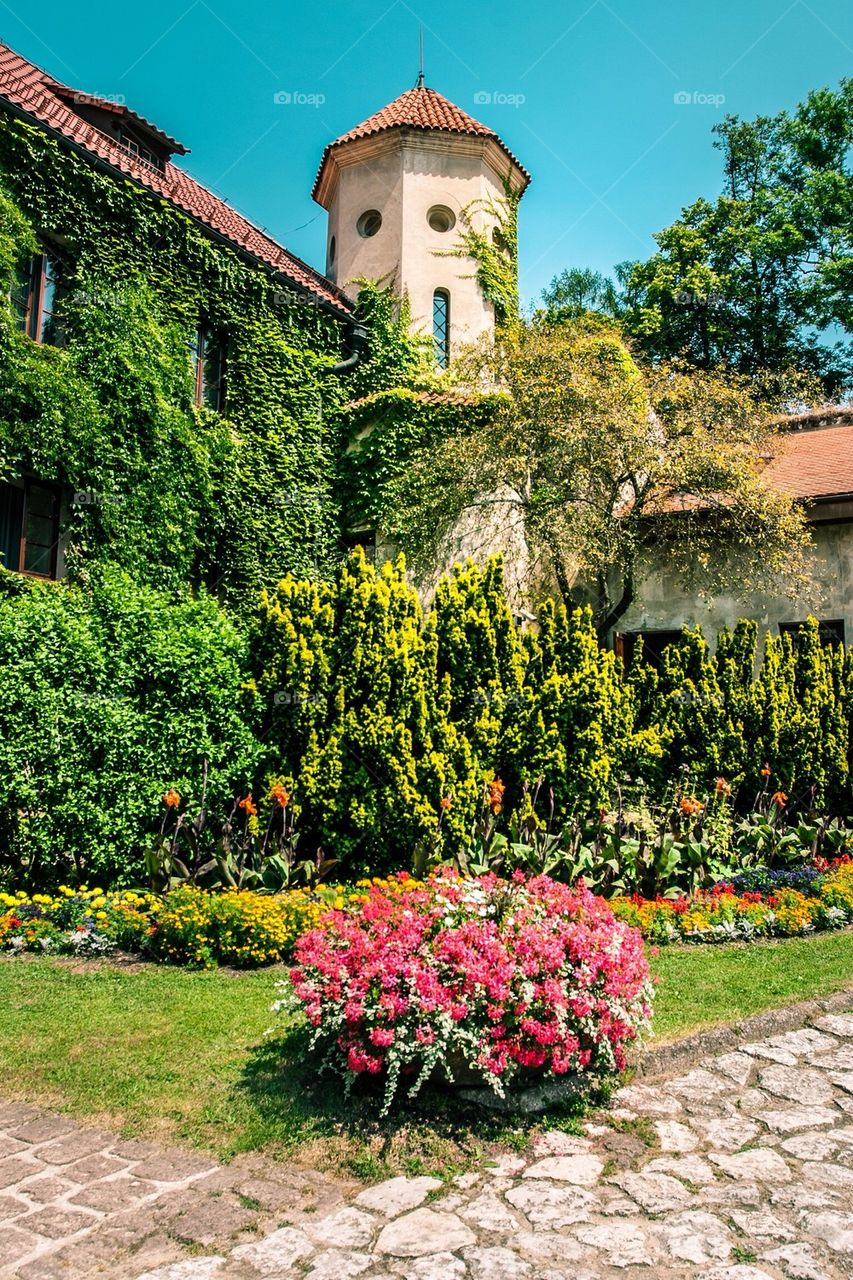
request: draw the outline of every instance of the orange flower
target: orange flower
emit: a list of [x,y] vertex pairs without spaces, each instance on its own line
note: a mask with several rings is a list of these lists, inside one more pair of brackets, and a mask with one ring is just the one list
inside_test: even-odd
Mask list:
[[779,809],[784,808],[788,800],[787,794],[779,790],[771,797],[773,803],[776,804]]
[[277,783],[270,789],[270,799],[278,803],[282,809],[286,808],[289,803],[290,798],[290,794],[281,783]]
[[168,808],[177,808],[181,802],[181,797],[178,791],[174,788],[169,788],[164,794],[162,798],[164,805]]
[[447,811],[452,807],[453,800],[451,795],[447,795],[441,799],[440,806],[442,810]]
[[257,808],[253,800],[251,793],[238,801],[238,807],[243,810],[247,818],[256,816],[257,812]]
[[499,814],[502,809],[502,802],[505,789],[505,786],[500,779],[496,779],[488,784],[489,800],[489,806],[493,814]]
[[731,786],[724,777],[718,777],[716,780],[715,789],[718,796],[731,794]]
[[771,768],[768,762],[765,762],[762,767],[760,771],[760,775],[765,778],[768,778],[771,774]]
[[704,806],[697,799],[688,797],[683,797],[680,802],[680,808],[682,813],[687,816],[692,816],[701,811]]

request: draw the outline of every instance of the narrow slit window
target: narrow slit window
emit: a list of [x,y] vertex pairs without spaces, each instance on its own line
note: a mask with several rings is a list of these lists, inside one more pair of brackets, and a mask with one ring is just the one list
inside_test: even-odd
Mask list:
[[225,400],[225,337],[220,331],[209,329],[201,324],[193,337],[190,346],[194,377],[194,396],[196,404],[217,411],[223,411]]
[[450,300],[449,293],[443,289],[434,291],[433,302],[433,333],[435,346],[436,362],[439,368],[446,369],[450,361]]

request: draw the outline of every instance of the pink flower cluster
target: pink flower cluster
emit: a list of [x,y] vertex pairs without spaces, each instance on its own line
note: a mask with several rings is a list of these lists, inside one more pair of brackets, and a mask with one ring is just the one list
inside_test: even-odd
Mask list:
[[449,1072],[462,1059],[498,1091],[524,1068],[539,1074],[610,1071],[624,1066],[624,1046],[648,1025],[652,990],[640,931],[617,921],[607,903],[582,887],[569,888],[544,876],[501,881],[492,875],[466,880],[444,870],[420,885],[405,877],[369,887],[363,898],[331,912],[296,944],[291,985],[330,1063],[354,1073],[387,1071],[392,1094],[399,1077],[417,1074],[416,1088],[440,1064]]

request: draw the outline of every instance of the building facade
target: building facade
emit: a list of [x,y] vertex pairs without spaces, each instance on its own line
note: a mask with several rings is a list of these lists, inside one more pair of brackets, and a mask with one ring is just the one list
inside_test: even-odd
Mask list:
[[334,498],[334,407],[346,397],[345,376],[327,376],[346,363],[355,335],[353,304],[345,293],[196,181],[179,163],[187,148],[131,109],[68,87],[6,46],[0,45],[0,227],[4,262],[10,261],[0,367],[0,565],[28,578],[55,579],[72,567],[109,559],[153,584],[204,584],[226,600],[253,600],[261,587],[288,572],[308,573],[337,556],[341,529]]
[[701,625],[711,640],[721,627],[732,628],[740,617],[754,619],[761,632],[795,631],[809,615],[817,617],[827,643],[853,642],[853,410],[833,407],[786,419],[778,453],[766,467],[765,480],[794,498],[806,508],[814,545],[811,588],[800,598],[792,598],[781,581],[777,589],[758,592],[746,598],[734,591],[703,601],[690,591],[662,561],[649,563],[638,584],[635,600],[621,620],[612,641],[628,660],[640,635],[645,653],[656,661],[665,645],[677,637],[682,627]]

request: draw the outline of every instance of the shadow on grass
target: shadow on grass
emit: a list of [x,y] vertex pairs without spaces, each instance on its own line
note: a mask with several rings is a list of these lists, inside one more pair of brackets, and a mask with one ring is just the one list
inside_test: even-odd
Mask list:
[[454,1090],[427,1083],[413,1099],[401,1088],[389,1115],[381,1116],[383,1078],[363,1077],[346,1096],[343,1077],[331,1072],[320,1072],[309,1049],[307,1030],[298,1026],[251,1049],[236,1087],[262,1127],[276,1133],[284,1154],[306,1157],[319,1167],[344,1170],[366,1180],[401,1174],[451,1177],[494,1155],[527,1149],[534,1133],[546,1127],[579,1134],[582,1117],[605,1101],[609,1090],[606,1082],[540,1115],[492,1112],[460,1098]]

